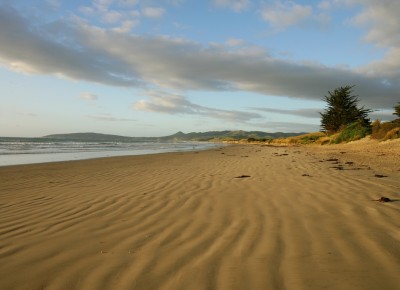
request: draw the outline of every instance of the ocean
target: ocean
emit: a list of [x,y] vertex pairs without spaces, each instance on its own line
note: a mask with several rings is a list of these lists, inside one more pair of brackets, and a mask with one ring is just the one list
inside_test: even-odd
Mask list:
[[172,152],[191,151],[204,150],[221,146],[221,144],[202,142],[107,142],[87,142],[36,138],[14,138],[0,137],[0,166],[51,162],[75,160],[90,159],[103,157],[122,156],[151,154]]

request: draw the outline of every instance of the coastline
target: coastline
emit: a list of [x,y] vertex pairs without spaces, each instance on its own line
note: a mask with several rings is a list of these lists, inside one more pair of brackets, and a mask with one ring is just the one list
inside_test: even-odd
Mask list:
[[[155,154],[0,167],[0,230],[2,238],[0,243],[0,288],[11,289],[221,289],[388,289],[397,289],[400,281],[400,240],[398,215],[400,211],[400,172],[392,151],[370,151],[350,146],[295,146],[235,145],[202,151]],[[395,202],[383,203],[371,201],[385,195]],[[382,159],[395,160],[386,164]]]
[[197,142],[193,141],[189,142],[137,142],[133,143],[113,142],[74,142],[70,141],[60,142],[44,142],[37,141],[35,142],[24,142],[7,144],[7,142],[0,142],[0,166],[42,163],[57,162],[79,160],[84,160],[108,157],[125,156],[130,156],[176,152],[180,152],[206,150],[211,148],[218,147],[223,145],[210,142]]

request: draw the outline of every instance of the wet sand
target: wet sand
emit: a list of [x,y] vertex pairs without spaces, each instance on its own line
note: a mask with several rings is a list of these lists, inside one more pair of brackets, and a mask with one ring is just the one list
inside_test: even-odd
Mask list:
[[[0,289],[228,289],[305,289],[397,290],[400,284],[400,163],[396,163],[397,149],[381,149],[378,153],[365,149],[355,150],[356,146],[284,147],[253,145],[236,145],[207,151],[110,158],[80,161],[0,167]],[[371,201],[382,196],[390,198],[392,202],[385,203]]]

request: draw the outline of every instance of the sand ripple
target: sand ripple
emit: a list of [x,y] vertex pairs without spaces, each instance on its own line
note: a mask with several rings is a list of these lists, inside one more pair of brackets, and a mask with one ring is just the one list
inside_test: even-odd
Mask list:
[[[385,180],[375,178],[370,168],[352,169],[358,164],[346,164],[342,159],[343,170],[335,170],[333,162],[311,150],[253,146],[233,146],[199,153],[178,153],[8,167],[0,168],[0,289],[11,289],[242,289],[398,289],[400,268],[400,174],[392,171]],[[388,196],[396,201],[385,204],[371,201],[382,196]],[[249,175],[249,178],[234,178],[241,175]]]

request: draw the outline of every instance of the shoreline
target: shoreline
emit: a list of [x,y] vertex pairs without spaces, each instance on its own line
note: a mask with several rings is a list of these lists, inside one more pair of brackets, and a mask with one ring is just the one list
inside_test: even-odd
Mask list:
[[[392,158],[390,154],[378,157],[375,151],[364,154],[367,164],[357,154],[356,145],[337,147],[288,146],[239,145],[201,151],[168,153],[104,158],[0,167],[0,256],[2,260],[0,267],[0,288],[11,289],[172,289],[285,289],[297,290],[338,289],[373,290],[377,289],[396,290],[399,283],[400,240],[398,215],[400,211],[400,171],[389,163],[385,168],[379,158]],[[374,201],[382,196],[389,197],[394,202],[382,203]],[[386,177],[376,177],[377,173]]]
[[[106,150],[86,151],[64,152],[36,153],[1,154],[0,155],[1,160],[0,167],[6,166],[17,165],[48,163],[69,161],[86,160],[101,158],[105,158],[127,156],[134,156],[145,155],[160,154],[174,152],[181,152],[202,151],[226,145],[207,142],[190,142],[188,143],[164,143],[170,146],[174,145],[176,147],[161,148],[138,148],[130,150]],[[154,143],[158,145],[160,143]],[[180,147],[176,146],[180,144]]]

